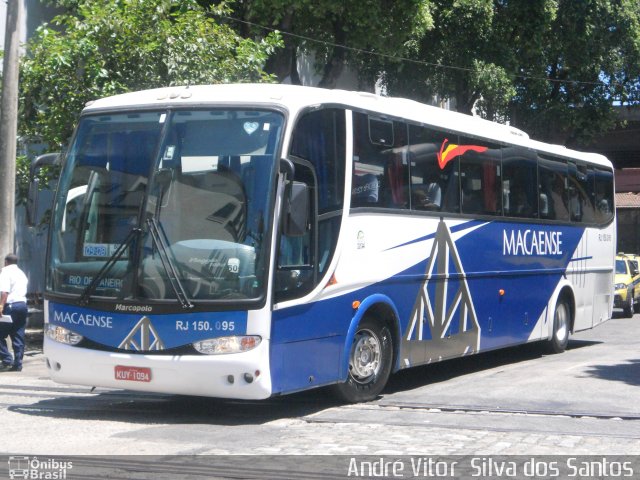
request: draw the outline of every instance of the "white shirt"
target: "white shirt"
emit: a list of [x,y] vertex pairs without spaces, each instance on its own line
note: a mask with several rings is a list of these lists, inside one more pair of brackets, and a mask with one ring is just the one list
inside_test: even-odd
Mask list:
[[0,292],[4,292],[8,293],[7,304],[11,304],[17,302],[26,302],[27,286],[28,280],[25,274],[19,269],[17,265],[13,264],[4,267],[0,273]]

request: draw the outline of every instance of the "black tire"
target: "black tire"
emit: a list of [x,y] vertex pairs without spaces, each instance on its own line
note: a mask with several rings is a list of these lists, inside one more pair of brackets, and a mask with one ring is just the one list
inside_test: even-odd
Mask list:
[[346,382],[335,385],[334,392],[341,400],[352,403],[371,401],[377,397],[385,386],[391,373],[393,354],[393,344],[391,332],[387,326],[370,318],[364,318],[358,326],[349,355],[349,372]]
[[548,349],[553,353],[561,353],[566,349],[568,342],[570,330],[571,316],[571,309],[567,300],[561,297],[558,300],[555,307],[553,325],[553,333],[551,339],[548,340]]
[[634,304],[633,309],[634,313],[640,313],[640,301],[638,298],[634,298]]
[[632,318],[635,310],[634,300],[633,295],[633,291],[631,290],[627,292],[628,302],[626,306],[625,306],[623,310],[625,318]]

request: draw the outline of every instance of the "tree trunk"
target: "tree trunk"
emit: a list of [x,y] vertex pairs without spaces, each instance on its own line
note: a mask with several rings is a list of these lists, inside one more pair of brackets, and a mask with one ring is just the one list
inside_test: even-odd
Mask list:
[[[276,75],[279,82],[282,82],[288,78],[292,84],[300,85],[301,82],[297,66],[297,55],[298,51],[297,46],[292,38],[287,35],[283,35],[284,44],[284,48],[274,53],[267,61],[265,67],[266,72]],[[289,11],[283,18],[278,27],[278,29],[284,32],[291,32],[293,27],[293,11]]]
[[3,65],[2,90],[0,104],[0,214],[3,224],[0,234],[0,258],[14,251],[15,219],[15,189],[18,104],[20,20],[22,5],[21,1],[14,0],[7,3],[5,42]]
[[[333,47],[329,57],[323,69],[323,75],[318,85],[319,87],[326,88],[335,88],[335,87],[340,76],[344,70],[346,53],[345,48]],[[344,45],[346,40],[346,35],[339,22],[335,21],[333,22],[334,32],[334,42],[339,45]]]

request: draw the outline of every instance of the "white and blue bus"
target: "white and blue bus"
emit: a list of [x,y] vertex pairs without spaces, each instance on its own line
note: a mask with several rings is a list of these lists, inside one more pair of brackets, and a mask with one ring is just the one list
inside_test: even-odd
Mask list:
[[58,382],[148,391],[255,400],[330,384],[346,401],[366,401],[378,396],[392,373],[404,368],[540,340],[556,353],[565,349],[570,333],[591,328],[611,317],[615,234],[613,168],[607,158],[534,141],[517,129],[406,100],[359,93],[292,86],[243,84],[155,89],[101,99],[85,107],[65,158],[56,198],[47,258],[45,357],[52,378]]

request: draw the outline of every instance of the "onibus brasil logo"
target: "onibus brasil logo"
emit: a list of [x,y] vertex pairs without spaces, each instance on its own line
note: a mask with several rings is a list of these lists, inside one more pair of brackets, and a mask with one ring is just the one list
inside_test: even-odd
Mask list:
[[67,471],[73,468],[72,461],[63,461],[50,458],[40,459],[38,457],[18,456],[9,456],[8,462],[9,474],[10,479],[16,479],[61,480],[67,479]]

